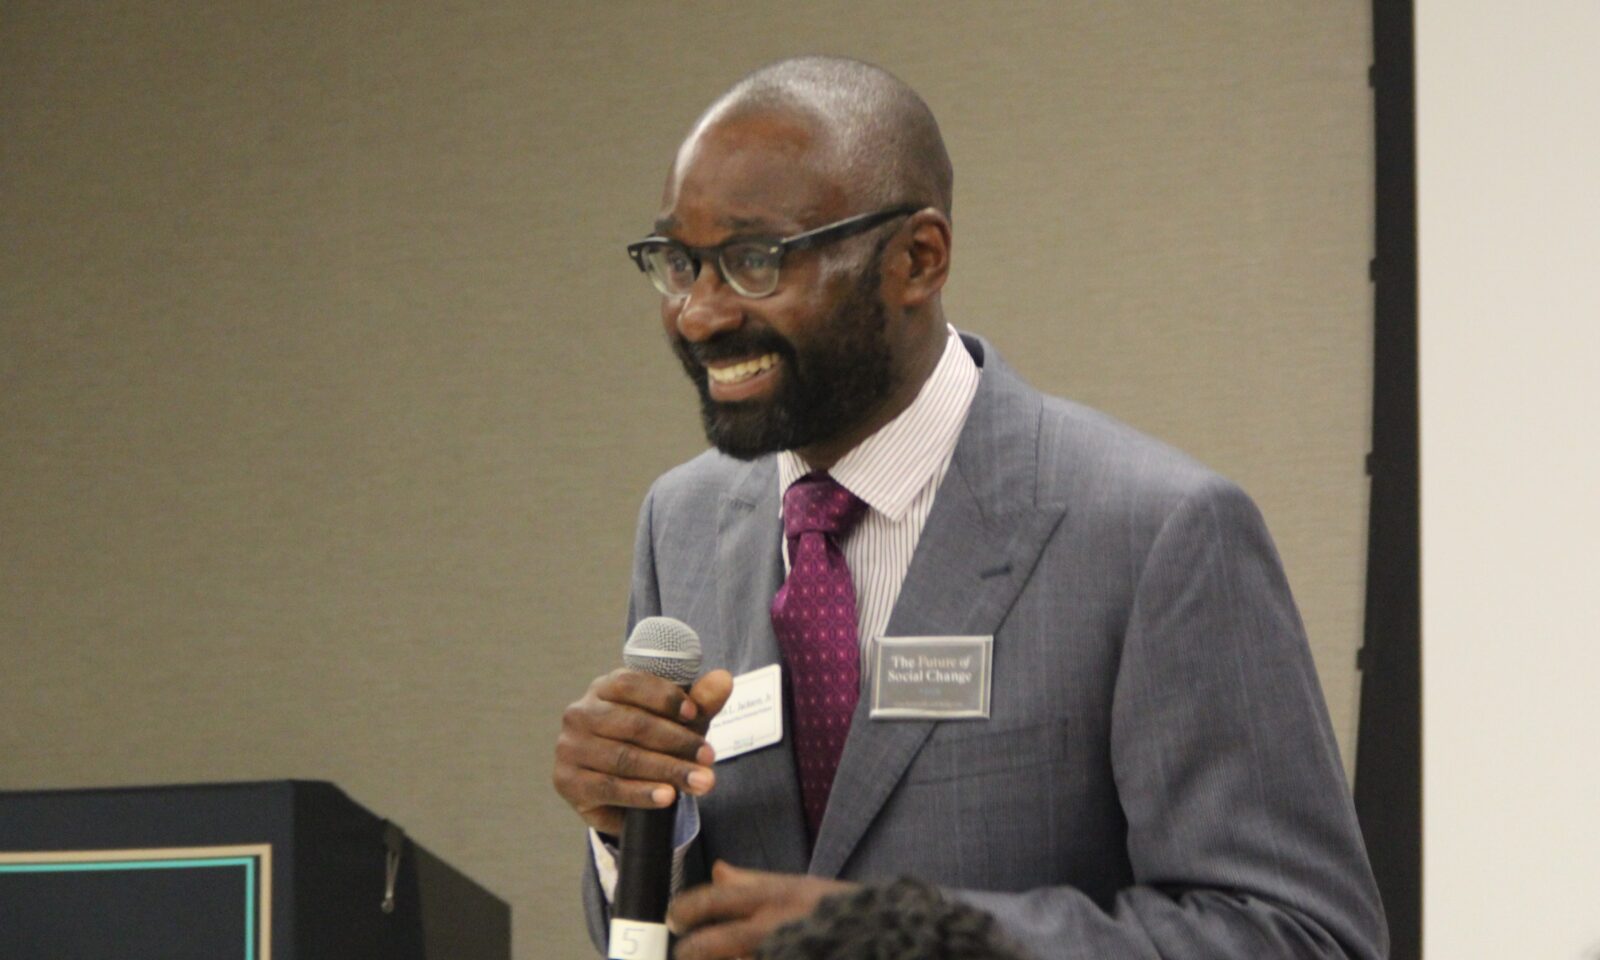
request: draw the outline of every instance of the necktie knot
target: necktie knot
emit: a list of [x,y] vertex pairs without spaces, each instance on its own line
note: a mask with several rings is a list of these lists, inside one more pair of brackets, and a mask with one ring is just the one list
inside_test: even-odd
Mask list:
[[792,538],[808,532],[817,532],[839,538],[847,534],[864,515],[867,504],[825,473],[810,473],[795,481],[784,494],[784,523],[786,536]]

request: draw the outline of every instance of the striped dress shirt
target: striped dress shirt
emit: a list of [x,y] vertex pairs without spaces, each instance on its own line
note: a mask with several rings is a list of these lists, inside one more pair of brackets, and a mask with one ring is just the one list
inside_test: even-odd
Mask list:
[[[850,568],[856,595],[862,690],[868,689],[870,662],[868,644],[883,635],[938,488],[951,463],[957,441],[979,383],[980,371],[951,327],[941,359],[913,402],[900,415],[846,454],[826,472],[870,507],[840,546]],[[782,492],[812,469],[794,451],[779,452],[777,462],[781,514]],[[785,570],[789,564],[785,539]]]

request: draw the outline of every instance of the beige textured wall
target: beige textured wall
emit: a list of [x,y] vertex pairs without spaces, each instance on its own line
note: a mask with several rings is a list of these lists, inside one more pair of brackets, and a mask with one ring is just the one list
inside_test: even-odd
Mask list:
[[0,788],[284,777],[330,778],[514,902],[519,958],[584,955],[573,881],[582,851],[577,825],[548,788],[549,749],[561,706],[617,657],[635,506],[652,476],[701,447],[691,394],[659,340],[653,296],[620,250],[649,224],[670,150],[701,106],[746,69],[785,54],[822,50],[880,61],[920,88],[942,120],[957,168],[957,262],[946,304],[955,323],[985,333],[1036,385],[1089,402],[1190,450],[1251,489],[1276,533],[1307,620],[1342,744],[1352,748],[1363,561],[1370,348],[1371,146],[1366,3],[818,3],[799,9],[766,3],[279,4],[10,2],[0,16],[0,517]]

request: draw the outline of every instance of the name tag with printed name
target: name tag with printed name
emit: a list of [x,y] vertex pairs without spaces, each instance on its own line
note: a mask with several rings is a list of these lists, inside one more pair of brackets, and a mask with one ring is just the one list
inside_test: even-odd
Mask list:
[[875,720],[917,719],[980,719],[989,717],[993,642],[992,636],[881,637],[872,644],[872,681],[870,717]]
[[707,731],[707,737],[719,762],[777,743],[783,739],[783,713],[781,665],[772,664],[735,677],[733,691],[723,709],[712,721]]

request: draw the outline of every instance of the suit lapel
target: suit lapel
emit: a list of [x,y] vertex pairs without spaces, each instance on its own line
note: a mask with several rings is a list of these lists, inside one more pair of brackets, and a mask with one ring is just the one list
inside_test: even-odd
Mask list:
[[[755,462],[722,501],[718,523],[717,570],[720,637],[731,658],[725,665],[736,675],[782,660],[769,615],[769,604],[782,582],[781,531],[776,473],[771,457]],[[807,860],[807,835],[790,737],[786,736],[779,744],[736,758],[737,776],[731,776],[707,800],[708,805],[725,801],[746,810],[762,810],[762,816],[736,819],[751,823],[764,858],[763,869],[795,873],[804,872]],[[730,847],[750,842],[745,838],[733,838]]]
[[[1016,598],[1050,535],[1062,518],[1062,505],[1037,505],[1037,449],[1042,397],[1026,386],[991,354],[947,473],[925,525],[886,631],[889,636],[994,635]],[[871,721],[867,697],[858,704],[808,870],[810,874],[837,877],[936,724],[931,721]]]

